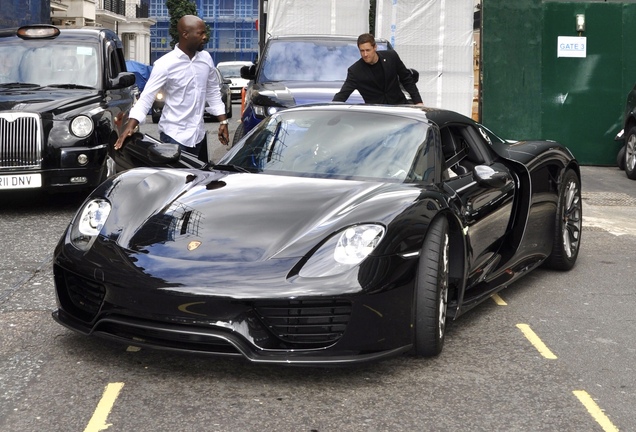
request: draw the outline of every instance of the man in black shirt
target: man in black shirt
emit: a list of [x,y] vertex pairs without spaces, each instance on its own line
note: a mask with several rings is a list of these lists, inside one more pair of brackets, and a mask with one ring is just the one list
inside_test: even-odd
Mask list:
[[422,100],[412,75],[401,60],[395,50],[378,51],[374,36],[366,32],[358,37],[357,44],[362,58],[348,68],[347,77],[341,89],[333,98],[333,102],[345,102],[354,90],[358,90],[366,104],[390,104],[394,105],[407,104],[407,100],[400,85],[410,94],[412,103],[422,106]]

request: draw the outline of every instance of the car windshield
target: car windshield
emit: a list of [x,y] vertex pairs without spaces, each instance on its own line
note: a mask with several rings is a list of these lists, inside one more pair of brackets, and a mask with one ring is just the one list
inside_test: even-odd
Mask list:
[[258,82],[285,81],[344,81],[349,67],[361,57],[355,41],[323,40],[305,41],[272,41],[263,59],[262,70]]
[[234,170],[309,177],[336,178],[358,180],[402,182],[432,181],[434,158],[433,141],[438,134],[427,123],[410,118],[380,113],[322,110],[282,111],[263,121],[222,159],[217,167],[230,167]]
[[239,78],[241,77],[240,72],[241,67],[245,66],[243,65],[218,65],[217,67],[224,77],[231,78]]
[[28,41],[20,40],[15,43],[4,41],[0,48],[0,83],[27,83],[42,86],[50,86],[97,87],[98,83],[97,58],[97,46],[85,43],[64,43],[38,40]]

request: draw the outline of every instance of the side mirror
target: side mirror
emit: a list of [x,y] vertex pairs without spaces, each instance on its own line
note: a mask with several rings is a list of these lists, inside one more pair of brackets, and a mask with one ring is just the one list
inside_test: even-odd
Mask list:
[[120,89],[124,88],[129,87],[135,84],[136,80],[134,73],[130,72],[121,72],[114,78],[109,80],[109,89]]
[[476,165],[473,171],[474,178],[478,184],[485,187],[494,188],[498,189],[503,187],[513,180],[512,179],[508,172],[502,172],[494,170],[492,167],[485,165]]
[[240,72],[241,78],[249,80],[253,80],[255,78],[256,74],[256,65],[252,65],[248,66],[242,66],[240,70]]
[[148,166],[166,166],[176,162],[180,159],[181,153],[179,145],[175,144],[164,143],[148,135],[140,133],[136,133],[126,139],[124,143],[123,150],[130,153],[136,159],[148,164]]

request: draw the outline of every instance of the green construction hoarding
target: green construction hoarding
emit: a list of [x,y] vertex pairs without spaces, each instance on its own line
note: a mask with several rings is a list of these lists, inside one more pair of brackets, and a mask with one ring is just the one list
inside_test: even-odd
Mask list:
[[522,139],[553,139],[568,146],[581,163],[588,165],[615,165],[617,152],[622,144],[613,140],[621,126],[626,95],[636,82],[636,57],[633,53],[633,42],[636,38],[636,4],[624,2],[575,2],[528,0],[482,0],[482,70],[481,119],[484,124],[498,131],[507,138]]

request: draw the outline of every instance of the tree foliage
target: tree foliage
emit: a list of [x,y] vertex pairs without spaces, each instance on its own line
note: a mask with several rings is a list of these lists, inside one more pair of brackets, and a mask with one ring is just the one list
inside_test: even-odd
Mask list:
[[171,49],[179,42],[179,34],[177,28],[178,21],[185,15],[197,15],[196,2],[189,0],[166,0],[166,4],[170,18],[169,33],[172,39],[170,43]]

